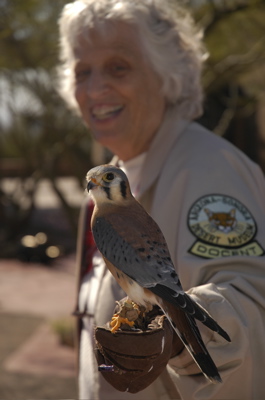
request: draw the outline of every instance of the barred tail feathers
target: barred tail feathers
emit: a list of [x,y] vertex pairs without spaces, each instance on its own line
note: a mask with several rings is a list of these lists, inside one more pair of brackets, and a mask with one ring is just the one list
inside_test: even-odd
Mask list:
[[194,318],[169,303],[164,301],[162,306],[164,306],[163,311],[167,317],[174,330],[177,334],[181,340],[204,375],[213,383],[222,382],[222,380],[220,376],[217,368],[208,351],[207,350],[195,321]]

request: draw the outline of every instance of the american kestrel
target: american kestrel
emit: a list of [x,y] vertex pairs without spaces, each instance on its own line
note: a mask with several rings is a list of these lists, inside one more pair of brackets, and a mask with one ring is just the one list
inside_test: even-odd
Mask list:
[[200,321],[209,328],[216,332],[228,341],[230,341],[228,334],[221,328],[203,308],[184,292],[170,256],[165,239],[158,225],[132,195],[126,174],[117,167],[109,165],[103,165],[91,169],[87,174],[87,189],[94,200],[95,206],[91,221],[91,227],[96,244],[104,259],[108,268],[124,291],[133,302],[148,309],[155,305],[160,307],[170,322],[173,328],[196,362],[206,377],[213,382],[222,382],[219,373],[204,344],[195,319]]

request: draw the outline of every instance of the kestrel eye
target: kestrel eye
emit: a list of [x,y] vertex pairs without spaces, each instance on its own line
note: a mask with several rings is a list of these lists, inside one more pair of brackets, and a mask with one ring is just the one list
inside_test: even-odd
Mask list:
[[103,180],[107,182],[111,182],[114,178],[115,177],[113,173],[108,173],[103,176]]

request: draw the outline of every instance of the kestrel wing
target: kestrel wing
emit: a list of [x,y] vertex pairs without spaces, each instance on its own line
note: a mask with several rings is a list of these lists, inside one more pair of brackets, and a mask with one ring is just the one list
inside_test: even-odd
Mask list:
[[118,211],[104,216],[98,216],[94,219],[92,229],[95,241],[99,250],[107,260],[134,280],[140,285],[146,288],[152,287],[167,280],[171,280],[172,289],[176,291],[182,291],[180,283],[172,262],[170,256],[163,234],[153,219],[145,212],[140,213],[135,207],[130,208],[127,212],[120,207]]

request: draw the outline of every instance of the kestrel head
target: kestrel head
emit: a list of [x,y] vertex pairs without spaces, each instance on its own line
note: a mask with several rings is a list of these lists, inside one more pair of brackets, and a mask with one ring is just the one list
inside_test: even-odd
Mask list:
[[115,166],[109,165],[102,165],[93,168],[88,172],[86,178],[87,182],[87,189],[93,198],[96,204],[104,203],[109,202],[113,202],[118,203],[130,198],[132,196],[127,176],[121,169]]

